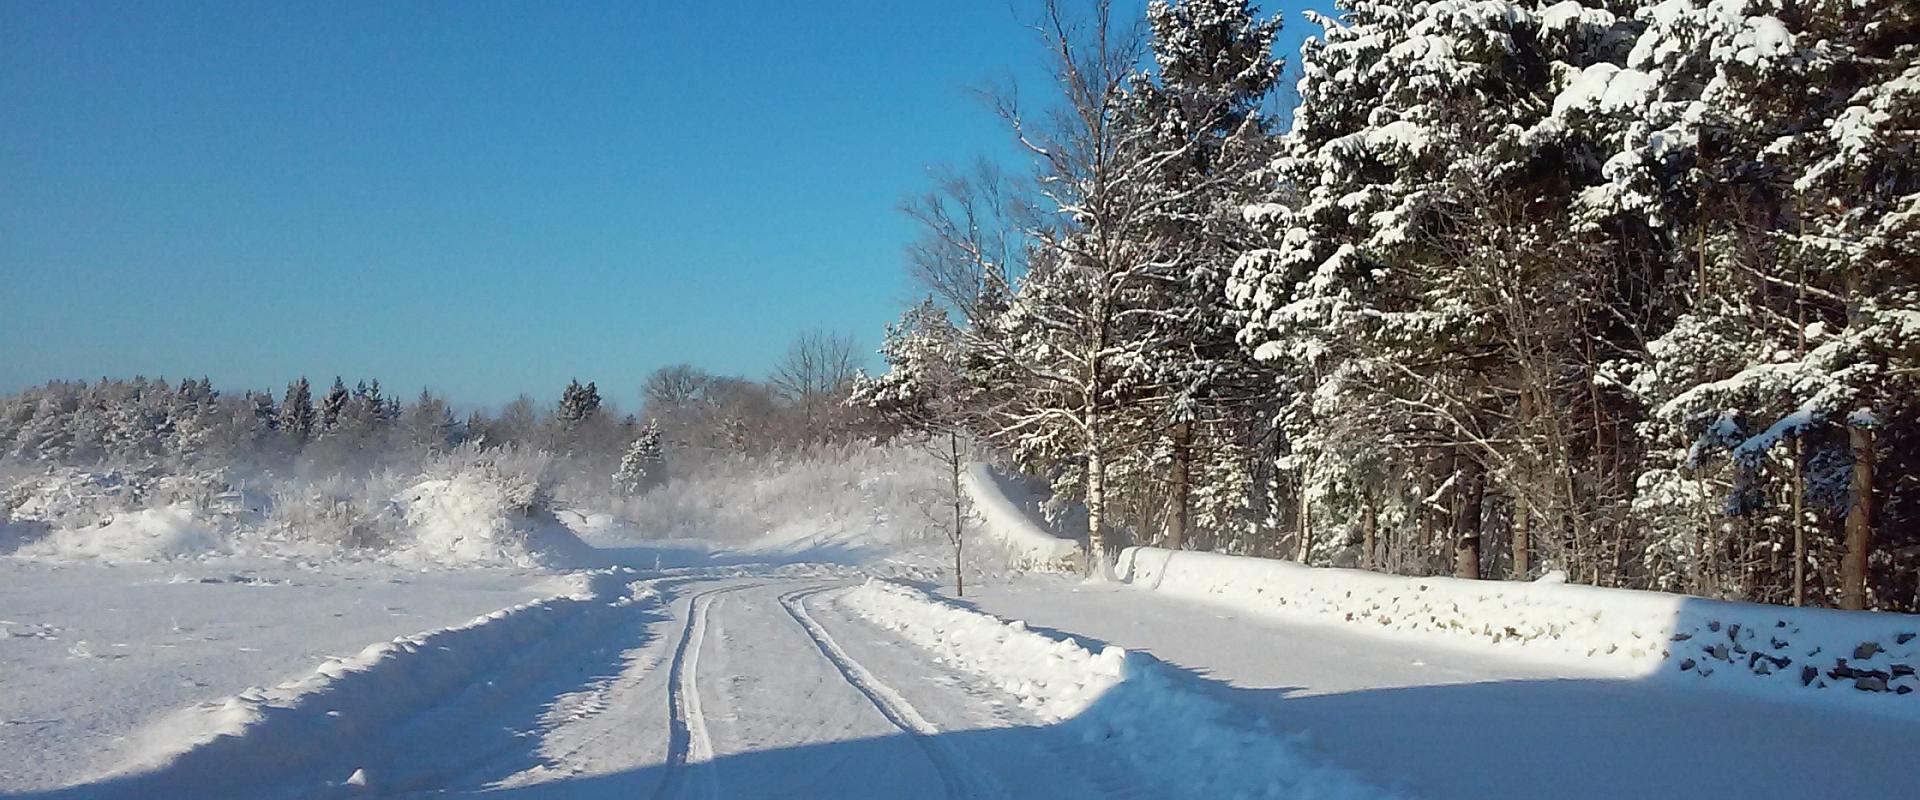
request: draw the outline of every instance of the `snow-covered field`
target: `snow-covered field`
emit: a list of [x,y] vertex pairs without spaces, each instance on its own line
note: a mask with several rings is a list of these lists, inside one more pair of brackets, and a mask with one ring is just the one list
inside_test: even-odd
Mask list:
[[[1492,583],[1459,585],[1146,550],[1129,551],[1116,584],[1006,568],[1057,564],[1068,551],[983,469],[968,478],[978,519],[967,598],[951,598],[941,541],[924,520],[928,475],[915,466],[861,459],[808,474],[683,487],[651,500],[651,520],[557,507],[549,512],[458,480],[404,486],[394,499],[395,548],[382,554],[266,556],[246,528],[176,509],[117,514],[106,524],[44,530],[0,564],[0,794],[34,797],[323,797],[490,793],[534,797],[1369,797],[1896,797],[1911,794],[1919,723],[1906,674],[1909,617],[1835,615],[1713,603],[1689,617],[1667,596]],[[1862,638],[1879,644],[1852,666],[1890,675],[1884,693],[1822,674],[1826,690],[1757,674],[1734,648],[1800,660]],[[1733,623],[1785,643],[1780,648],[1726,631]],[[1696,678],[1709,662],[1723,677]]]
[[148,731],[171,713],[310,672],[327,659],[353,655],[373,643],[454,624],[558,591],[556,575],[510,570],[408,570],[370,563],[315,566],[261,559],[224,558],[180,563],[106,565],[0,558],[0,792],[47,789],[87,779],[169,743],[152,741]]

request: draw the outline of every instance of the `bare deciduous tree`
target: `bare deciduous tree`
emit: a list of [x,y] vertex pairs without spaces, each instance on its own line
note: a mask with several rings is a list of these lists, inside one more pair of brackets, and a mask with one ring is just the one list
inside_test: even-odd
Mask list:
[[830,421],[831,411],[844,396],[858,372],[854,340],[847,334],[817,329],[803,333],[794,340],[783,359],[777,364],[771,378],[772,385],[802,412],[805,423],[804,434],[810,442],[822,437]]

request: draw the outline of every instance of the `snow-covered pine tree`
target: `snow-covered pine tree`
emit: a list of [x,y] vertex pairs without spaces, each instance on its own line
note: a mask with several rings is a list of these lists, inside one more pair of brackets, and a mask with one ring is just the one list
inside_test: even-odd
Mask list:
[[285,434],[292,445],[297,449],[308,441],[315,432],[316,413],[308,380],[304,376],[290,384],[280,407],[279,430]]
[[946,310],[930,297],[906,311],[899,322],[889,325],[880,352],[889,370],[878,378],[858,377],[850,395],[848,405],[874,410],[913,436],[919,437],[926,450],[940,462],[947,476],[945,492],[931,517],[942,527],[952,550],[957,594],[964,595],[965,512],[969,501],[960,480],[972,457],[972,427],[980,394],[970,381],[964,339],[960,330],[952,323]]
[[571,430],[579,426],[597,411],[601,402],[597,387],[592,381],[582,386],[577,380],[572,380],[563,392],[562,397],[555,416],[564,429]]
[[334,383],[320,404],[320,430],[324,433],[332,433],[339,427],[350,400],[350,393],[341,377],[337,376]]
[[[1915,201],[1920,184],[1912,165],[1920,82],[1914,63],[1917,12],[1910,3],[1890,2],[1792,4],[1754,0],[1744,3],[1667,3],[1641,11],[1645,26],[1619,75],[1661,80],[1636,111],[1651,124],[1616,141],[1612,185],[1601,199],[1657,207],[1675,238],[1687,302],[1649,344],[1645,365],[1624,371],[1652,411],[1645,435],[1662,445],[1640,474],[1643,513],[1659,537],[1648,555],[1670,577],[1684,571],[1696,590],[1767,600],[1865,605],[1874,529],[1898,536],[1902,526],[1872,520],[1873,499],[1886,492],[1909,520],[1913,501],[1873,476],[1876,432],[1896,442],[1916,436],[1912,364],[1916,344],[1907,316],[1916,305]],[[1881,585],[1917,580],[1885,561]],[[1666,180],[1675,190],[1651,194],[1644,176]]]
[[613,477],[616,485],[628,494],[642,494],[666,484],[668,479],[660,430],[650,422],[643,426],[625,452]]
[[[1581,64],[1618,45],[1613,15],[1569,2],[1545,9],[1528,2],[1361,2],[1348,3],[1340,22],[1318,18],[1326,33],[1303,50],[1302,101],[1284,152],[1271,167],[1279,185],[1272,202],[1249,207],[1249,220],[1267,232],[1268,244],[1241,257],[1228,295],[1246,315],[1241,339],[1262,359],[1285,371],[1296,390],[1282,415],[1287,468],[1310,500],[1334,503],[1337,519],[1449,517],[1456,573],[1475,577],[1489,562],[1480,542],[1489,507],[1546,509],[1590,551],[1619,533],[1625,491],[1613,456],[1622,453],[1620,396],[1591,382],[1599,363],[1631,345],[1631,301],[1619,281],[1636,274],[1584,254],[1620,248],[1615,230],[1576,236],[1567,213],[1582,187],[1600,180],[1599,165],[1554,137],[1563,125],[1549,116],[1560,79],[1554,64]],[[1461,488],[1447,509],[1429,509],[1418,487],[1436,462]],[[1520,413],[1572,407],[1583,419],[1545,424]],[[1557,435],[1562,449],[1541,447],[1538,437]],[[1535,463],[1548,452],[1564,470]],[[1546,479],[1573,471],[1572,484]]]

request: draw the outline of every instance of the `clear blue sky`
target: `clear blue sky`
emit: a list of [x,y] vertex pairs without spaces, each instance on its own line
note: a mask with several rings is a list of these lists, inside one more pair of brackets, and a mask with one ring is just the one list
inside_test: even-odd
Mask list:
[[[1031,79],[1040,57],[1020,15],[1003,0],[837,0],[808,3],[191,2],[109,3],[0,0],[0,392],[61,377],[210,375],[224,389],[281,386],[294,376],[376,378],[402,393],[428,386],[466,403],[497,404],[525,391],[550,400],[570,377],[598,381],[604,393],[631,409],[640,379],[655,366],[685,360],[718,372],[762,376],[798,331],[817,326],[849,331],[868,349],[913,290],[901,269],[901,248],[914,234],[896,204],[926,187],[928,166],[1008,153],[1002,128],[966,91],[999,74]],[[1289,9],[1287,52],[1313,29]]]

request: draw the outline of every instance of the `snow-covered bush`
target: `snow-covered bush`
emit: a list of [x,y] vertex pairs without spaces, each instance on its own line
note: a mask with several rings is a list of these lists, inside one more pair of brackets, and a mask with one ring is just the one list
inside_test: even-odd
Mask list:
[[274,486],[271,496],[271,516],[265,532],[276,541],[353,551],[379,550],[393,546],[400,537],[401,518],[398,507],[391,499],[397,479],[390,474],[382,474],[355,478],[334,475],[312,480],[279,482]]
[[64,559],[84,558],[113,563],[163,561],[226,552],[231,546],[224,536],[209,525],[195,507],[186,502],[115,514],[95,526],[59,528],[19,548],[18,555]]
[[551,458],[546,454],[509,448],[482,450],[476,446],[464,446],[430,463],[424,473],[424,479],[407,487],[391,497],[404,523],[405,539],[396,545],[404,559],[436,563],[526,566],[576,564],[586,547],[554,517],[550,477]]

